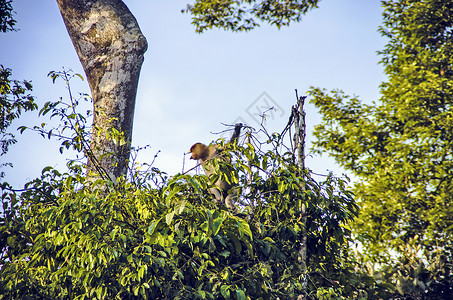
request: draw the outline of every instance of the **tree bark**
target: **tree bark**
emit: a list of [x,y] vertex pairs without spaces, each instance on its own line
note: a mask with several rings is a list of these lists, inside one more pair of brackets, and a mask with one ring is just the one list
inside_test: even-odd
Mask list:
[[[83,67],[91,90],[94,107],[94,118],[87,172],[93,171],[112,180],[127,173],[127,169],[130,151],[136,95],[139,75],[147,45],[146,37],[142,34],[135,18],[124,3],[120,0],[57,0],[62,17]],[[112,139],[112,129],[116,130],[124,135],[123,143]]]
[[[305,149],[306,127],[304,105],[306,96],[299,97],[296,89],[297,105],[293,106],[292,110],[294,121],[295,127],[295,131],[293,139],[296,148],[297,154],[297,161],[300,173],[305,177]],[[306,273],[307,271],[307,229],[306,225],[307,221],[306,211],[306,207],[303,203],[301,206],[300,213],[301,223],[303,224],[304,230],[302,234],[300,247],[299,250],[299,256],[301,267],[303,272]],[[305,274],[305,278],[302,282],[303,289],[306,289],[308,282],[307,278]],[[298,300],[305,299],[305,295],[299,295]],[[304,184],[302,184],[300,189],[305,190]]]

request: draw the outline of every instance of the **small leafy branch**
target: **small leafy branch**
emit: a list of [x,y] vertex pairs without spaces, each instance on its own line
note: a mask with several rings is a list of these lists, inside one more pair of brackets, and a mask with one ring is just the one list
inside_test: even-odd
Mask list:
[[[0,65],[0,156],[6,154],[10,145],[15,144],[17,141],[13,133],[7,131],[15,119],[18,119],[23,112],[30,111],[37,109],[37,106],[32,95],[30,93],[32,90],[32,86],[31,82],[25,80],[21,82],[17,80],[9,79],[12,74],[11,69],[3,67],[3,65]],[[12,166],[12,163],[0,163],[0,168],[4,166]],[[4,172],[0,172],[0,178],[4,177]],[[7,3],[6,5],[11,5]]]
[[[91,127],[87,123],[92,117],[92,110],[87,110],[84,114],[75,110],[81,101],[88,102],[92,102],[91,97],[87,94],[80,94],[78,99],[73,96],[70,82],[75,76],[83,80],[83,77],[79,74],[73,74],[71,70],[67,71],[63,69],[63,71],[51,71],[48,75],[52,80],[54,84],[57,79],[63,79],[67,88],[69,104],[60,96],[60,100],[53,102],[46,102],[43,107],[39,112],[40,117],[50,114],[50,119],[59,118],[59,125],[55,128],[47,129],[47,124],[42,122],[40,126],[34,126],[33,130],[37,132],[42,136],[48,138],[55,137],[62,141],[59,151],[63,153],[65,149],[72,149],[78,152],[82,152],[84,155],[89,156],[89,144]],[[21,132],[29,128],[24,126],[20,127]]]
[[219,1],[197,0],[192,4],[188,4],[186,8],[181,11],[184,13],[190,13],[192,16],[192,23],[195,27],[198,34],[212,28],[221,28],[225,30],[230,30],[234,32],[243,31],[249,31],[261,25],[259,23],[267,23],[276,27],[289,26],[291,22],[299,22],[303,16],[312,9],[317,7],[318,0],[303,1],[289,0],[277,0],[271,1],[253,0]]
[[[77,162],[86,168],[87,159],[94,165],[97,172],[102,178],[107,178],[107,172],[102,168],[98,162],[98,158],[93,155],[93,149],[90,148],[90,144],[92,128],[91,124],[93,116],[92,110],[88,109],[84,112],[79,112],[79,105],[84,102],[91,104],[93,99],[86,93],[80,93],[78,97],[74,97],[70,83],[73,78],[77,78],[84,80],[82,75],[75,73],[71,70],[67,70],[63,69],[62,71],[51,71],[48,75],[54,83],[59,79],[63,80],[67,89],[68,95],[68,101],[62,97],[57,101],[52,101],[46,102],[39,112],[40,116],[50,115],[50,119],[58,119],[58,125],[49,129],[48,124],[42,123],[38,126],[31,128],[24,126],[18,127],[21,133],[28,129],[32,130],[40,134],[41,136],[49,139],[56,138],[62,142],[59,150],[62,155],[65,150],[73,150],[82,155],[70,160],[71,164]],[[110,137],[121,137],[121,133],[116,133],[113,129],[106,126],[106,130],[110,131]]]

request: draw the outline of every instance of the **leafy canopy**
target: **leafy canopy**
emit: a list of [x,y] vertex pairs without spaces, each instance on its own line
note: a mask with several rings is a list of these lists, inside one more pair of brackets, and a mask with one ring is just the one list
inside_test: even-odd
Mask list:
[[[389,41],[384,50],[380,53],[388,80],[381,85],[381,97],[379,101],[366,104],[337,90],[330,92],[316,88],[311,89],[312,101],[319,109],[323,117],[323,123],[316,127],[316,147],[327,151],[344,167],[357,177],[354,191],[359,198],[360,214],[356,222],[356,231],[372,261],[397,265],[401,276],[396,276],[391,280],[400,281],[401,291],[425,294],[431,292],[432,297],[449,298],[452,292],[448,287],[453,277],[445,264],[453,260],[453,167],[452,163],[453,135],[453,73],[452,66],[453,42],[453,3],[449,1],[434,0],[426,1],[405,0],[401,1],[383,1],[384,11],[384,22],[380,31]],[[405,259],[405,263],[394,261],[398,258]]]
[[[215,174],[234,184],[242,191],[236,211],[214,203],[208,189],[213,181],[203,175],[178,174],[171,177],[150,165],[147,171],[132,170],[129,179],[121,178],[114,182],[98,177],[92,178],[86,175],[85,162],[77,160],[69,162],[67,172],[60,172],[50,167],[44,169],[41,177],[26,184],[24,191],[14,191],[6,184],[2,184],[2,198],[3,210],[0,220],[0,294],[9,299],[37,298],[42,299],[140,299],[290,299],[302,294],[313,299],[318,295],[355,295],[358,289],[347,274],[354,274],[347,260],[347,242],[350,237],[349,221],[356,215],[356,204],[344,181],[329,175],[321,182],[313,181],[308,171],[301,171],[295,163],[293,153],[282,143],[283,137],[277,134],[269,135],[264,143],[259,142],[249,130],[247,142],[220,144],[232,163],[218,162],[212,166],[217,170]],[[45,104],[39,113],[61,119],[62,126],[57,130],[48,130],[44,125],[34,129],[44,136],[61,138],[62,150],[70,148],[85,154],[86,132],[86,116],[76,111],[78,100],[73,99],[69,88],[70,100]],[[299,250],[303,235],[307,235],[308,272],[303,271],[299,262]],[[67,85],[74,76],[66,73],[50,72],[52,79],[63,79]],[[302,205],[306,206],[306,217],[300,214]]]
[[192,23],[196,28],[196,32],[201,33],[214,27],[221,28],[235,32],[240,31],[248,31],[260,25],[260,22],[268,23],[277,27],[288,26],[292,22],[299,22],[302,16],[313,8],[317,8],[317,4],[319,0],[239,0],[197,0],[192,4],[188,4],[184,11],[192,15]]

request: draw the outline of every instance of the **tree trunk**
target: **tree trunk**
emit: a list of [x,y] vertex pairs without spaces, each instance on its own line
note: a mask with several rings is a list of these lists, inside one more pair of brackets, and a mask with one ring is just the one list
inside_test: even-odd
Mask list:
[[[104,177],[114,180],[118,177],[126,174],[130,152],[136,95],[139,75],[147,45],[146,37],[142,34],[135,18],[124,3],[120,0],[57,0],[58,5],[67,29],[86,74],[91,89],[94,107],[94,117],[88,165],[88,172],[93,171]],[[123,142],[116,141],[111,135],[115,131],[124,134]]]
[[[292,111],[295,127],[295,131],[293,139],[294,143],[297,153],[297,161],[300,173],[305,177],[305,149],[306,127],[304,105],[305,100],[306,96],[299,97],[296,89],[297,105],[293,106]],[[299,250],[299,257],[302,270],[305,273],[307,272],[307,227],[306,229],[307,217],[306,206],[302,204],[300,212],[301,223],[303,224],[304,228],[302,235],[302,239]],[[308,282],[307,278],[305,274],[305,278],[302,283],[303,288],[306,289]],[[298,299],[305,299],[305,295],[299,295]],[[305,190],[305,187],[302,183],[301,189]]]

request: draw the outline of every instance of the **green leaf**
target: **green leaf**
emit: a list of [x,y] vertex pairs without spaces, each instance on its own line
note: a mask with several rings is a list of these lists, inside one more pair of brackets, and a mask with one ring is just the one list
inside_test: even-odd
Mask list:
[[[158,221],[153,221],[149,226],[147,230],[147,232],[149,235],[153,235],[157,226],[158,225],[160,220],[156,220]],[[168,225],[168,222],[167,223]]]
[[175,213],[175,211],[172,212],[167,214],[166,217],[166,221],[167,225],[170,225],[174,217]]
[[73,75],[79,77],[83,82],[84,80],[84,79],[82,75],[78,73],[76,73]]
[[230,297],[230,286],[228,285],[221,285],[220,290],[221,294],[224,298],[229,299]]
[[219,217],[214,220],[213,227],[213,233],[212,233],[214,236],[218,234],[224,220],[224,219]]
[[240,290],[236,290],[236,295],[238,300],[245,300],[246,298],[244,291]]

